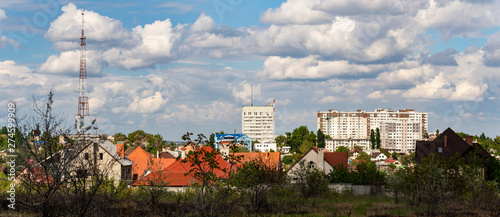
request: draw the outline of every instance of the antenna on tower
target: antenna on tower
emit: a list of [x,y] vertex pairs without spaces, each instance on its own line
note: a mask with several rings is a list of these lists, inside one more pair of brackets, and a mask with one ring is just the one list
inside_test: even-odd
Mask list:
[[83,133],[81,127],[85,124],[84,119],[85,116],[89,116],[89,108],[87,92],[87,79],[86,62],[85,51],[86,41],[85,43],[86,37],[84,33],[84,9],[82,4],[82,9],[81,13],[82,17],[82,34],[80,38],[81,42],[80,44],[81,48],[80,59],[80,68],[79,85],[78,89],[79,93],[78,102],[78,114],[76,115],[77,127],[77,134]]
[[253,85],[251,85],[251,106],[253,106]]

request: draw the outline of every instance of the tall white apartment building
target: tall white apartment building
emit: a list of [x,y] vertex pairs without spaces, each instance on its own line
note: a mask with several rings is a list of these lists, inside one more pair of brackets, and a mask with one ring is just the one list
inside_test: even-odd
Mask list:
[[261,143],[275,143],[275,110],[273,104],[269,104],[266,106],[243,106],[242,111],[242,133],[249,137],[253,140],[257,140]]
[[415,150],[415,144],[417,140],[421,140],[423,136],[428,130],[428,114],[414,111],[413,109],[406,109],[395,111],[388,109],[377,109],[373,112],[368,112],[361,110],[354,112],[343,112],[332,110],[317,113],[317,128],[322,130],[324,134],[330,135],[332,139],[329,143],[326,148],[335,150],[339,145],[346,146],[351,150],[355,144],[365,149],[370,149],[370,131],[379,128],[381,141],[381,147],[391,151],[404,152],[410,152]]

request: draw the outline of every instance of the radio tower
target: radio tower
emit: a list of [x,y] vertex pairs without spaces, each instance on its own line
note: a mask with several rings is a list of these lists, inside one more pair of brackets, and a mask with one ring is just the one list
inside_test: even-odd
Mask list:
[[78,109],[78,113],[76,116],[77,130],[77,134],[83,133],[81,127],[85,125],[84,117],[89,115],[89,106],[87,92],[87,78],[86,63],[85,50],[86,41],[85,43],[86,38],[84,34],[84,11],[82,5],[82,13],[81,11],[82,19],[82,34],[80,39],[81,41],[80,45],[81,49],[80,58],[80,65],[79,88]]

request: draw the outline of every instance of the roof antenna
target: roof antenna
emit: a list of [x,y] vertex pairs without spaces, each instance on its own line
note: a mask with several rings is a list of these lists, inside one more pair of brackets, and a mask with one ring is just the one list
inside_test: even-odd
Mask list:
[[251,85],[251,106],[253,106],[253,85]]

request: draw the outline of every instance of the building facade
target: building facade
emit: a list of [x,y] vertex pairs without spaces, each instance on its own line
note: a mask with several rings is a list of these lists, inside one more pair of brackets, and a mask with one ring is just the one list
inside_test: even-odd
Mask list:
[[216,149],[220,149],[222,144],[223,145],[228,145],[232,143],[236,144],[241,145],[246,148],[250,151],[253,151],[251,143],[252,143],[252,139],[250,137],[243,134],[216,134],[215,137],[215,147]]
[[370,131],[379,128],[381,141],[381,147],[390,151],[403,152],[410,152],[415,151],[415,144],[417,140],[422,140],[424,135],[428,130],[428,113],[417,112],[412,109],[406,109],[395,111],[388,109],[377,109],[373,112],[368,112],[361,110],[354,112],[343,112],[332,110],[317,113],[317,128],[322,130],[326,135],[330,135],[333,141],[330,141],[330,147],[327,143],[327,149],[335,149],[340,145],[346,146],[351,150],[355,144],[365,149],[370,149]]
[[262,143],[274,143],[275,131],[275,109],[273,104],[269,104],[266,106],[243,106],[242,111],[242,133],[246,135],[255,141],[256,140]]

